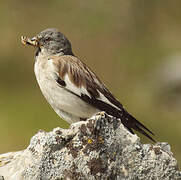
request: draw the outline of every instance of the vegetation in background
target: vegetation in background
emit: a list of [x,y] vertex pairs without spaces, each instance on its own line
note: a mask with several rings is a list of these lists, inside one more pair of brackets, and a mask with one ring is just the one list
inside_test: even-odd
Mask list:
[[[181,2],[177,1],[164,1],[154,0],[150,1],[136,0],[129,1],[125,0],[116,1],[102,0],[98,1],[72,0],[57,0],[53,1],[43,0],[36,1],[10,0],[0,2],[0,25],[1,29],[0,58],[0,153],[19,150],[25,148],[29,143],[31,137],[40,129],[48,131],[58,126],[63,128],[67,128],[68,124],[59,118],[53,111],[43,97],[36,82],[33,70],[34,58],[34,49],[24,47],[20,42],[20,35],[32,36],[41,31],[49,27],[55,27],[65,34],[72,43],[74,53],[78,56],[98,74],[112,92],[125,106],[130,112],[154,132],[158,141],[167,141],[171,146],[175,156],[181,165],[181,144],[180,140],[181,136],[181,104],[174,105],[175,100],[164,101],[171,92],[160,88],[162,81],[157,82],[161,74],[155,72],[162,72],[162,66],[170,56],[181,52],[181,38],[180,8]],[[149,143],[148,141],[143,139],[144,142]]]

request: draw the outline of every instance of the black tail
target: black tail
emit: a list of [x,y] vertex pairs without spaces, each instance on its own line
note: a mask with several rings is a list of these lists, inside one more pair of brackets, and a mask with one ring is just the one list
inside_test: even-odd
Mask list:
[[141,123],[137,120],[131,115],[126,111],[125,111],[121,119],[122,119],[122,122],[127,129],[133,134],[134,134],[133,130],[131,129],[133,129],[139,132],[147,137],[154,142],[157,142],[148,134],[151,133],[149,134],[154,135],[154,133],[152,132]]
[[[148,133],[155,135],[141,123],[138,121],[124,109],[120,103],[115,99],[112,99],[115,101],[114,104],[116,103],[117,107],[118,107],[121,109],[119,110],[113,106],[104,102],[93,97],[91,98],[88,96],[84,94],[81,94],[80,98],[86,102],[90,104],[99,109],[101,110],[99,111],[104,111],[108,114],[121,119],[121,121],[126,128],[133,134],[134,134],[133,129],[141,133],[147,137],[154,142],[156,142]],[[111,102],[113,102],[112,100]]]

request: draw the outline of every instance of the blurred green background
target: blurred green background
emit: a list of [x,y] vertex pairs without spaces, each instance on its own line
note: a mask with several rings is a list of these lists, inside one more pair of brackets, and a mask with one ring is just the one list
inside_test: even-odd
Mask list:
[[[68,124],[59,118],[47,103],[41,93],[36,81],[33,70],[34,58],[34,49],[31,47],[26,47],[21,44],[20,39],[20,35],[32,36],[49,27],[55,27],[65,34],[72,43],[74,53],[93,69],[118,99],[122,102],[129,112],[135,116],[155,133],[158,141],[168,142],[171,146],[175,156],[181,167],[181,76],[180,72],[181,66],[181,13],[180,9],[181,5],[181,1],[155,0],[150,1],[140,0],[122,0],[118,1],[104,0],[94,0],[90,1],[80,0],[56,0],[52,1],[44,0],[35,1],[13,0],[0,0],[0,30],[1,34],[0,47],[0,153],[20,150],[26,147],[29,143],[31,137],[40,129],[49,131],[58,126],[67,128]],[[150,142],[142,137],[143,142],[149,143]]]

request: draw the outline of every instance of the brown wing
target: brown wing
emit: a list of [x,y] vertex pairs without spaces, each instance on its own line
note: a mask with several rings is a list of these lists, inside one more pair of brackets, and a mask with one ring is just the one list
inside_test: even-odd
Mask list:
[[68,75],[69,79],[74,87],[74,88],[68,86],[68,85],[64,87],[68,91],[74,94],[79,97],[86,102],[95,107],[101,111],[104,111],[110,115],[115,116],[113,117],[121,118],[123,124],[127,127],[130,132],[134,134],[133,129],[143,134],[153,141],[154,141],[152,137],[145,131],[147,131],[153,135],[154,134],[141,123],[138,121],[124,109],[122,105],[111,93],[99,79],[87,66],[76,57],[74,56],[70,56],[66,55],[66,56],[55,57],[51,58],[53,59],[53,63],[59,67],[58,71],[59,73],[59,79],[61,79],[61,83],[65,80],[64,84],[68,84],[65,79],[65,75]]

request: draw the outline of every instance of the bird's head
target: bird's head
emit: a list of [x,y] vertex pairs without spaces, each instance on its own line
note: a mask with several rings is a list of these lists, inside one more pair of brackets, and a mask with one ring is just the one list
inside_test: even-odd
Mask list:
[[29,38],[25,36],[23,36],[22,35],[21,40],[24,45],[30,45],[38,48],[39,51],[47,53],[49,55],[53,55],[57,54],[64,55],[73,55],[72,51],[71,44],[67,38],[60,32],[59,33],[58,29],[53,28],[49,28],[41,32],[34,37],[33,38]]

